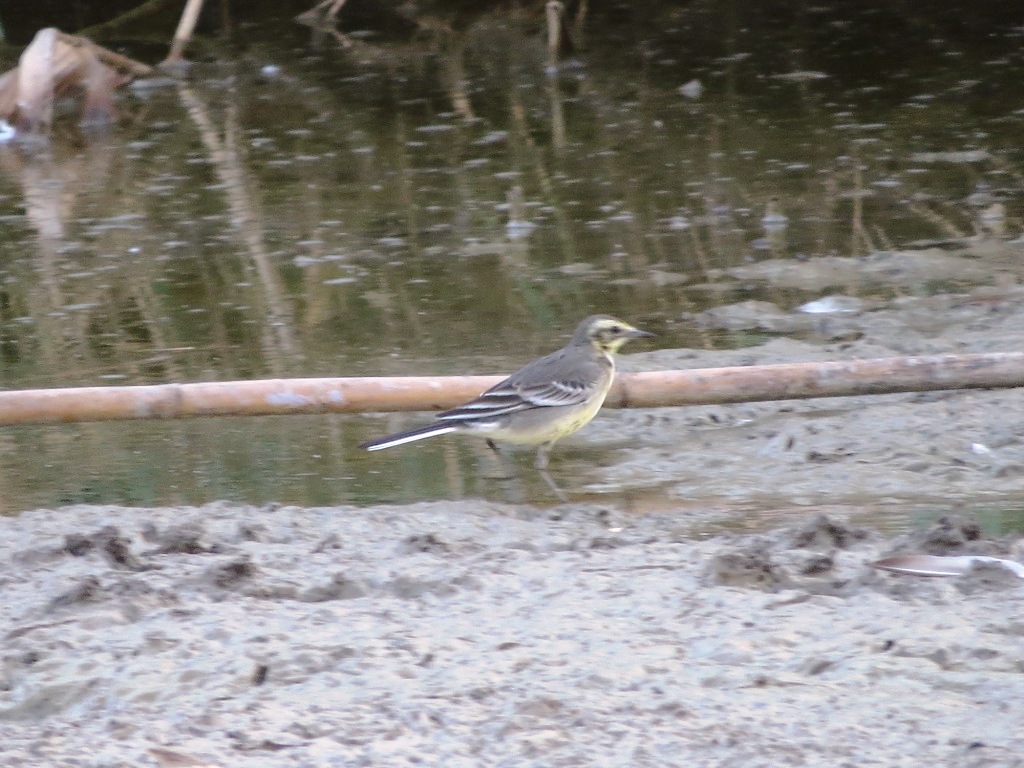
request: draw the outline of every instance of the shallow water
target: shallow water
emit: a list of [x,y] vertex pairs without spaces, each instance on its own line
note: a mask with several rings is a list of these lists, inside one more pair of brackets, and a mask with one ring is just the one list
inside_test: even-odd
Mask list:
[[[45,152],[0,145],[0,387],[21,388],[300,376],[508,371],[561,343],[579,318],[594,311],[613,312],[659,333],[656,348],[745,348],[782,334],[817,342],[816,332],[709,327],[691,319],[706,309],[754,298],[786,310],[837,292],[873,302],[1018,285],[1022,211],[1021,29],[990,19],[984,30],[960,29],[937,12],[928,27],[909,26],[885,9],[816,6],[793,18],[781,11],[696,6],[659,9],[643,20],[614,9],[590,17],[577,65],[546,75],[546,55],[535,27],[496,16],[465,20],[457,33],[408,40],[360,33],[349,50],[311,41],[306,30],[283,20],[245,29],[245,50],[231,61],[199,64],[188,86],[124,93],[122,125],[108,135],[82,137],[64,125]],[[548,490],[517,456],[518,480],[496,485],[481,474],[478,447],[440,441],[378,456],[360,452],[358,442],[419,417],[334,417],[8,428],[0,432],[0,512],[83,501],[156,505],[230,499],[254,503],[324,504],[480,496],[549,503]],[[868,278],[778,280],[779,264],[810,265],[822,257],[861,258],[889,250],[958,247],[983,243],[989,261],[960,263],[936,275],[885,269]],[[596,482],[592,471],[617,455],[583,436],[554,457],[558,481],[573,488]],[[622,501],[657,490],[622,487],[605,494]]]

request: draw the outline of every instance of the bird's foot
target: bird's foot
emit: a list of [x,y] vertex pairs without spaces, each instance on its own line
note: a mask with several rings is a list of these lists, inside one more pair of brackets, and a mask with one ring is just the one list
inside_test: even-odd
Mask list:
[[569,501],[568,497],[562,489],[557,484],[554,479],[546,469],[540,468],[539,473],[554,493],[560,502],[565,503]]

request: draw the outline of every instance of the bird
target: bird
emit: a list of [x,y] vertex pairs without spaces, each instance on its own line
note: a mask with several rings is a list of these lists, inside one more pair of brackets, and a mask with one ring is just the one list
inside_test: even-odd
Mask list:
[[363,443],[360,447],[369,451],[376,451],[450,433],[470,434],[484,437],[491,448],[497,450],[495,441],[519,445],[538,446],[534,468],[546,473],[551,448],[558,440],[575,432],[590,422],[601,408],[614,380],[616,352],[630,339],[655,336],[612,316],[603,314],[588,317],[580,323],[566,346],[531,362],[504,380],[463,405],[438,413],[433,424],[389,435]]

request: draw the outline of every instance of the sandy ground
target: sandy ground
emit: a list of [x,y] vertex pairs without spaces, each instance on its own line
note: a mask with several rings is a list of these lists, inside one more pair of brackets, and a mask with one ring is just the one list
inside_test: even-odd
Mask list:
[[689,539],[671,514],[635,516],[570,504],[547,511],[463,501],[392,508],[260,509],[223,505],[171,510],[76,507],[4,520],[3,693],[0,726],[4,766],[401,766],[780,766],[1024,766],[1024,581],[999,568],[980,568],[960,578],[927,579],[878,573],[866,563],[893,549],[1021,555],[1009,542],[985,542],[970,521],[944,520],[933,531],[894,542],[823,518],[770,534]]
[[[468,501],[360,508],[255,508],[225,504],[183,509],[65,508],[0,519],[3,662],[0,690],[0,766],[13,766],[579,766],[1024,766],[1024,580],[994,566],[977,567],[963,577],[930,579],[878,572],[869,563],[888,552],[976,553],[1022,559],[1019,531],[998,541],[984,537],[970,511],[979,503],[1014,504],[1024,488],[1024,391],[1007,390],[605,414],[553,468],[568,474],[599,444],[611,459],[581,475],[586,501],[545,507]],[[734,352],[665,351],[632,357],[633,368],[1021,349],[1024,303],[1016,288],[956,296],[906,297],[851,313],[812,317],[765,305],[741,305],[687,320],[697,327],[777,327],[800,336]],[[923,499],[963,505],[961,514],[893,539],[839,517],[818,517],[815,507]],[[770,530],[696,537],[694,526],[716,501],[769,505],[773,500],[808,509],[805,519]],[[657,487],[664,501],[661,510],[635,515],[602,490]]]

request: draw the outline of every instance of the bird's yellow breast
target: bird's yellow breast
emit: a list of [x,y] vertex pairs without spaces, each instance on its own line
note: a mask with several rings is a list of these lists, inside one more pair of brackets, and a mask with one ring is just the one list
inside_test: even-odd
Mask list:
[[590,422],[600,410],[611,386],[614,377],[610,374],[600,383],[593,396],[583,403],[567,406],[544,407],[515,413],[506,427],[487,434],[490,437],[510,443],[524,445],[537,445],[554,442],[577,431]]

